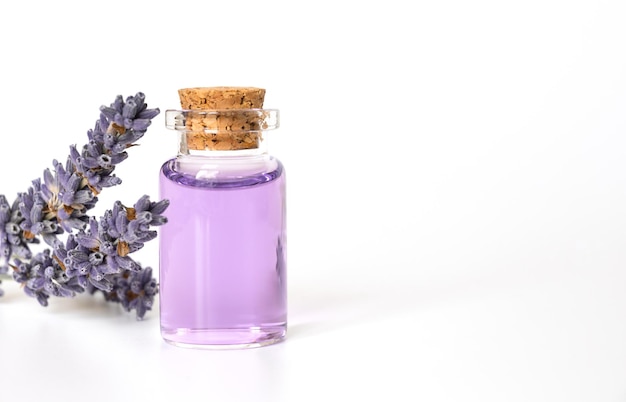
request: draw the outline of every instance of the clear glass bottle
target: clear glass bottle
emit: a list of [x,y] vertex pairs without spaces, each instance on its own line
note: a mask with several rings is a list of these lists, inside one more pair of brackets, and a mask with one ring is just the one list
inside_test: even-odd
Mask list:
[[[280,161],[267,153],[266,131],[279,128],[279,114],[277,110],[261,109],[230,109],[226,110],[166,110],[166,127],[176,131],[180,138],[178,155],[162,166],[160,176],[160,196],[171,201],[166,213],[169,221],[160,230],[160,316],[162,337],[168,342],[178,346],[205,348],[242,348],[269,345],[285,339],[287,323],[286,276],[286,238],[285,171]],[[255,122],[226,130],[195,123],[221,120]],[[212,146],[198,146],[198,141]],[[233,147],[227,144],[240,144]]]

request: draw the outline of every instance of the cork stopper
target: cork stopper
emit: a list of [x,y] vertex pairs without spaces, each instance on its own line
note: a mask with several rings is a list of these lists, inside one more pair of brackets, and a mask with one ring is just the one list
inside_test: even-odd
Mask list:
[[239,109],[262,109],[264,100],[265,90],[260,88],[248,87],[199,87],[195,88],[186,88],[178,90],[182,109],[189,110],[224,110],[224,113],[198,115],[187,120],[187,145],[190,150],[234,150],[258,148],[261,137],[261,129],[258,117],[255,113],[235,112]]

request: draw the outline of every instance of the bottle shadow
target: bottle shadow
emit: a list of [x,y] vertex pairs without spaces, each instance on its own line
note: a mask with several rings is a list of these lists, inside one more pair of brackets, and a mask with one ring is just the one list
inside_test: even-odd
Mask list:
[[298,340],[336,331],[396,315],[407,313],[420,307],[420,300],[423,296],[416,294],[408,293],[400,293],[377,290],[325,291],[318,294],[310,292],[302,293],[292,297],[290,301],[288,335],[288,340]]
[[375,322],[437,308],[442,305],[459,303],[498,292],[504,291],[512,286],[518,286],[497,275],[489,276],[478,274],[474,276],[467,276],[436,278],[399,278],[393,283],[384,283],[369,287],[365,284],[339,286],[335,288],[316,289],[312,287],[305,289],[294,289],[290,295],[288,339],[293,340],[303,339],[360,325],[366,325]]

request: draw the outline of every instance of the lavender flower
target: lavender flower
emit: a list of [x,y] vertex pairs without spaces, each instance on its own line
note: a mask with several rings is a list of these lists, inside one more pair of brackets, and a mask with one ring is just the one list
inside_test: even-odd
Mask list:
[[83,291],[77,281],[67,277],[59,263],[52,257],[49,248],[35,255],[30,262],[26,262],[18,260],[15,261],[13,276],[16,282],[24,284],[24,289],[26,294],[37,299],[42,306],[48,306],[48,300],[49,296],[66,297],[74,296],[77,291]]
[[100,118],[96,123],[94,129],[88,131],[89,143],[83,146],[81,153],[75,146],[70,148],[70,155],[69,160],[74,166],[76,172],[87,181],[90,188],[97,194],[104,188],[120,184],[121,180],[112,174],[115,166],[127,158],[126,149],[133,146],[135,142],[142,137],[150,124],[152,119],[160,113],[159,109],[148,109],[145,100],[145,95],[140,92],[133,96],[128,96],[125,102],[121,95],[117,96],[114,102],[108,107],[102,105]]
[[145,95],[140,92],[133,97],[128,97],[125,102],[120,94],[109,107],[101,107],[101,112],[109,121],[114,123],[117,127],[122,127],[127,130],[141,131],[145,131],[150,124],[150,120],[159,113],[158,109],[147,109],[147,104],[145,104]]
[[98,199],[87,185],[86,181],[76,172],[69,158],[65,167],[56,160],[52,161],[55,167],[54,175],[48,170],[44,171],[44,178],[45,182],[41,187],[43,196],[48,206],[48,213],[57,218],[60,224],[66,231],[70,232],[74,229],[84,229],[88,221],[87,211],[94,207]]
[[[11,255],[11,244],[9,241],[9,231],[11,231],[12,224],[17,226],[17,223],[11,221],[11,208],[4,195],[0,195],[0,274],[7,273],[8,267],[8,261]],[[7,232],[7,226],[9,226],[9,230]]]
[[[140,319],[151,306],[153,292],[143,288],[151,283],[145,276],[136,276],[143,271],[140,265],[131,258],[129,254],[141,249],[146,241],[154,240],[157,233],[149,228],[168,222],[162,214],[169,205],[169,201],[151,202],[147,196],[142,196],[132,209],[125,207],[117,200],[112,210],[107,210],[99,221],[91,217],[88,230],[81,230],[75,235],[69,235],[65,245],[58,245],[55,249],[55,258],[62,262],[67,278],[74,278],[92,293],[96,290],[103,291],[107,300],[118,301],[129,311],[135,309]],[[129,293],[125,296],[117,293],[131,285],[141,278],[143,293],[138,290],[131,299]],[[126,280],[132,280],[126,287]],[[137,297],[141,301],[134,301]]]
[[88,131],[89,142],[83,146],[80,152],[74,145],[70,147],[70,153],[64,165],[54,159],[54,174],[48,168],[44,172],[44,184],[40,179],[33,181],[33,185],[27,192],[20,194],[20,209],[25,219],[21,226],[24,231],[24,235],[32,237],[41,235],[46,243],[54,247],[58,241],[57,235],[77,229],[84,229],[89,221],[87,212],[94,207],[97,201],[97,195],[104,188],[120,184],[121,180],[113,174],[116,165],[128,157],[126,149],[143,136],[153,117],[159,114],[159,109],[147,109],[145,95],[140,93],[127,98],[125,103],[120,95],[110,107],[101,107],[102,112],[93,130]]
[[21,228],[21,224],[24,220],[23,215],[19,207],[19,199],[16,200],[10,208],[5,196],[0,195],[0,273],[6,273],[8,268],[8,264],[12,255],[22,259],[30,259],[32,255],[27,243],[37,243],[40,241],[32,236],[24,236]]
[[57,224],[55,217],[49,213],[49,210],[45,200],[42,196],[42,187],[39,179],[33,181],[33,185],[28,192],[19,195],[20,202],[19,209],[23,218],[20,227],[23,231],[22,235],[27,238],[31,238],[35,236],[42,236],[44,240],[47,244],[52,245],[56,242],[56,235],[64,232]]
[[[20,226],[24,219],[19,208],[19,199],[15,200],[12,206],[10,206],[5,196],[0,194],[0,274],[4,274],[8,272],[9,263],[11,256],[22,259],[30,259],[32,255],[27,243],[37,243],[40,241],[34,237],[25,238]],[[4,295],[2,289],[0,289],[0,296]]]
[[[144,269],[128,255],[142,248],[145,242],[154,239],[157,234],[150,228],[168,222],[162,214],[169,205],[169,201],[151,202],[147,196],[142,197],[131,209],[118,202],[98,220],[88,215],[98,200],[97,195],[105,188],[120,184],[121,180],[113,174],[116,165],[128,158],[126,150],[144,135],[153,118],[159,114],[159,109],[148,109],[143,92],[124,99],[119,95],[110,106],[102,106],[100,116],[93,129],[87,132],[89,142],[79,149],[74,145],[70,146],[70,153],[64,164],[53,160],[54,170],[44,169],[43,179],[35,179],[25,193],[20,193],[11,207],[4,196],[0,196],[0,274],[7,272],[9,266],[13,268],[13,278],[23,284],[25,292],[46,307],[50,296],[69,297],[87,290],[92,293],[98,290],[105,294],[105,299],[120,302],[127,311],[135,310],[139,319],[150,309],[158,287],[149,268]],[[41,237],[54,251],[47,249],[33,257],[28,244],[39,242]],[[63,243],[58,237],[68,232],[67,240]]]
[[[114,276],[112,280],[113,284],[113,289],[109,292],[103,292],[104,296],[107,301],[120,303],[125,310],[129,312],[135,309],[137,319],[142,319],[147,311],[151,310],[154,303],[154,298],[158,293],[158,285],[156,281],[152,276],[152,269],[149,267],[136,271],[126,271],[121,274]],[[93,286],[88,286],[88,291],[93,293],[100,289]]]

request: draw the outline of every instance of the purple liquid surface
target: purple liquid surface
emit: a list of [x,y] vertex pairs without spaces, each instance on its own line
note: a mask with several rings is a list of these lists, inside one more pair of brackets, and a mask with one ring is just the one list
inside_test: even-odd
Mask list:
[[163,164],[160,177],[161,198],[170,199],[170,205],[165,214],[170,221],[160,229],[160,314],[162,335],[166,341],[180,345],[245,345],[260,346],[281,340],[285,336],[287,311],[286,290],[285,176],[282,165],[278,161],[276,169],[270,172],[229,179],[197,179],[193,176],[174,171],[175,159]]

